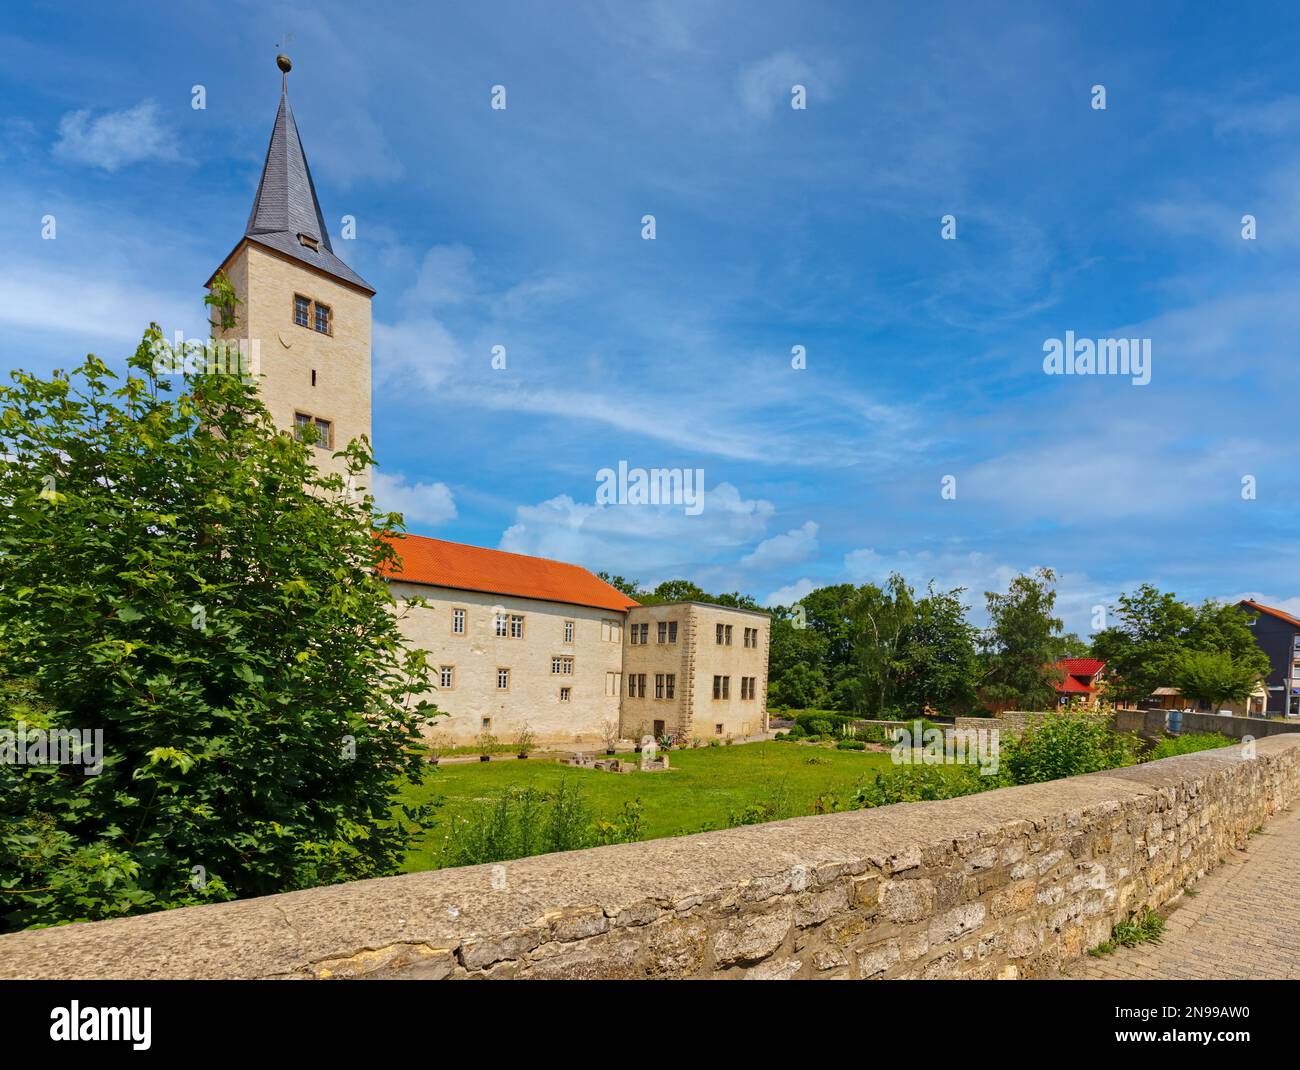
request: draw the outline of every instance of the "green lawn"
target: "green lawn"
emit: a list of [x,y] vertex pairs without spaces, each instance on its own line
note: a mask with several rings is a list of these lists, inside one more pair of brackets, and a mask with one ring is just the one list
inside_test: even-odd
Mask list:
[[423,844],[408,856],[404,869],[409,872],[438,868],[442,842],[451,818],[513,786],[553,790],[562,778],[581,788],[595,817],[612,818],[626,800],[641,799],[647,839],[681,835],[706,829],[727,827],[730,815],[752,804],[777,804],[780,816],[801,816],[813,812],[814,801],[824,792],[848,794],[863,777],[891,766],[889,753],[844,751],[793,743],[763,742],[724,747],[671,750],[669,772],[614,774],[561,765],[547,758],[444,765],[434,768],[421,788],[406,787],[404,801],[441,803]]

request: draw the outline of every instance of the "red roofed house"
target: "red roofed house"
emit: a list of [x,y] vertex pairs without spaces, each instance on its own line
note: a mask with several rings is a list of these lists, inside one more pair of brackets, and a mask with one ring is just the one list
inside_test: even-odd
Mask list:
[[671,734],[681,741],[697,737],[743,735],[765,731],[769,615],[690,601],[643,606],[578,565],[407,534],[392,541],[402,563],[388,577],[398,601],[418,597],[430,604],[404,612],[401,626],[411,645],[429,651],[437,686],[427,697],[449,716],[438,718],[435,729],[466,745],[485,730],[509,744],[526,724],[543,744],[600,744],[608,721],[621,738]]
[[1076,699],[1087,699],[1094,696],[1101,681],[1105,664],[1102,660],[1090,658],[1067,658],[1054,663],[1052,668],[1063,674],[1055,686],[1058,705],[1065,705]]

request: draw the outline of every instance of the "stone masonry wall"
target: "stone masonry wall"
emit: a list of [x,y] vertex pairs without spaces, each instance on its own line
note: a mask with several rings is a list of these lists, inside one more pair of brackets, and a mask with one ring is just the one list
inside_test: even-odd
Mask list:
[[1044,718],[1047,714],[1043,712],[1017,711],[1007,710],[994,717],[977,717],[959,716],[954,718],[954,727],[958,729],[995,729],[1008,738],[1018,738],[1028,727]]
[[[1296,721],[1285,722],[1259,718],[1223,716],[1209,713],[1183,713],[1180,734],[1199,733],[1216,733],[1240,740],[1248,736],[1255,738],[1296,732],[1300,727]],[[1114,711],[1116,731],[1137,734],[1157,739],[1165,736],[1168,711],[1161,709],[1151,710],[1122,709]]]
[[1113,924],[1144,905],[1158,907],[1174,899],[1300,793],[1300,734],[1259,739],[1251,755],[1236,746],[1044,784],[998,790],[955,800],[899,805],[487,865],[387,878],[91,924],[79,924],[0,937],[0,978],[367,977],[444,978],[1010,978],[1048,975],[1106,937]]

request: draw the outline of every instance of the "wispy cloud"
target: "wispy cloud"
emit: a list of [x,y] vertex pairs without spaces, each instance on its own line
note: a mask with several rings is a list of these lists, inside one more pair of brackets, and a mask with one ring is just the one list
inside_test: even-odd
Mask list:
[[111,173],[130,165],[152,160],[170,162],[179,160],[181,155],[175,134],[164,126],[159,117],[157,105],[152,101],[146,100],[130,108],[94,116],[90,110],[79,110],[66,114],[59,123],[59,138],[53,149],[54,155],[61,160],[94,166]]

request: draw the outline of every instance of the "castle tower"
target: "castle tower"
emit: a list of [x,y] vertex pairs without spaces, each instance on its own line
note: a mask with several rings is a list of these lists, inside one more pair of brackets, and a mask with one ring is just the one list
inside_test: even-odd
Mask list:
[[206,285],[224,271],[239,298],[236,327],[216,334],[219,338],[246,340],[253,355],[252,371],[259,373],[262,399],[278,427],[296,433],[305,424],[315,424],[321,437],[315,450],[322,472],[343,472],[344,466],[330,456],[356,437],[371,435],[371,299],[376,291],[335,255],[287,95],[288,57],[276,57],[282,72],[282,93],[262,173],[244,235]]

